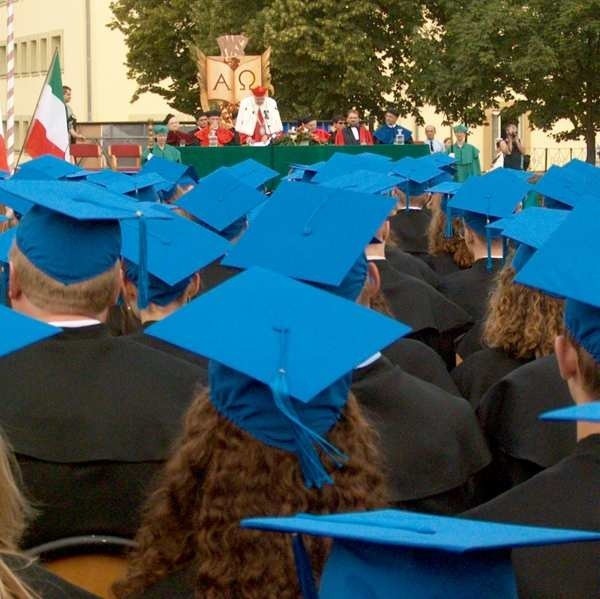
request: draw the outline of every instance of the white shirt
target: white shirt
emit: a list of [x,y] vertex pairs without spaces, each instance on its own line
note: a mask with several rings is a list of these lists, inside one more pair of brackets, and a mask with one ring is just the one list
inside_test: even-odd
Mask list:
[[443,143],[436,139],[430,140],[426,139],[424,143],[429,147],[430,151],[430,153],[439,153],[444,152],[444,147]]
[[57,321],[53,321],[46,323],[50,325],[61,328],[78,328],[92,326],[100,324],[100,321],[93,319],[79,319],[81,320]]

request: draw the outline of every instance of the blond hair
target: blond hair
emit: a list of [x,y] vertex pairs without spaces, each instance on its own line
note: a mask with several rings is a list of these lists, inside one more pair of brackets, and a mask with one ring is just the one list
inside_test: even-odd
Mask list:
[[432,217],[429,224],[427,233],[428,237],[428,253],[433,256],[445,254],[449,254],[453,259],[456,265],[463,269],[471,267],[474,261],[474,256],[464,240],[459,233],[459,227],[460,219],[457,218],[453,219],[452,228],[452,236],[447,238],[445,234],[446,222],[446,215],[442,209],[439,200],[433,200],[431,204]]
[[12,248],[10,254],[10,262],[15,271],[21,289],[30,302],[39,308],[52,310],[67,314],[86,314],[95,315],[101,313],[113,304],[119,289],[118,272],[121,264],[117,261],[113,267],[100,275],[79,283],[65,285],[45,274],[30,262],[15,244]]
[[487,318],[484,325],[483,342],[490,347],[500,349],[516,359],[531,359],[552,354],[554,350],[554,338],[561,333],[563,328],[563,301],[551,297],[538,291],[514,283],[515,270],[509,263],[501,269],[496,278],[496,284],[489,301]]
[[21,492],[17,483],[20,479],[18,467],[10,449],[0,434],[0,598],[5,599],[35,599],[36,595],[31,592],[8,567],[2,558],[3,555],[17,554],[17,548],[28,521],[33,513]]

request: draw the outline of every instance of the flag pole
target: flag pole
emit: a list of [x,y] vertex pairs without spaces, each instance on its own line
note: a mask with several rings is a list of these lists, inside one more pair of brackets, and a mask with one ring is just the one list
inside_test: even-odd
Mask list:
[[15,53],[14,20],[14,0],[7,0],[7,135],[6,139],[7,143],[7,160],[11,174],[14,170],[15,121],[14,99],[15,89]]
[[57,47],[55,50],[42,87],[31,119],[28,126],[27,133],[25,137],[18,156],[17,162],[15,166],[15,171],[18,166],[22,157],[23,153],[28,141],[32,126],[36,116],[40,102],[49,79],[50,75],[53,71],[56,60],[57,61],[59,53],[59,49]]

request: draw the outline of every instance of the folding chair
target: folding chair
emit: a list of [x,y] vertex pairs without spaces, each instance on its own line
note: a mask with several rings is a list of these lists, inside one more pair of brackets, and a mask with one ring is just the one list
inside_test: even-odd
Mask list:
[[[113,170],[124,171],[136,171],[140,169],[142,150],[139,144],[126,144],[111,144],[108,148],[108,152],[110,160],[110,165]],[[130,165],[120,166],[118,160],[125,159],[129,162],[133,162],[133,166]]]
[[26,553],[32,557],[38,558],[42,566],[69,582],[101,597],[108,598],[113,597],[110,590],[113,583],[124,576],[126,571],[126,562],[125,553],[136,546],[132,540],[114,536],[96,535],[86,535],[65,538],[43,544],[30,549]]
[[[95,143],[77,143],[70,145],[70,154],[72,163],[90,170],[99,170],[105,167],[105,159],[99,144]],[[97,161],[96,167],[90,167],[83,163],[87,159],[93,159]]]

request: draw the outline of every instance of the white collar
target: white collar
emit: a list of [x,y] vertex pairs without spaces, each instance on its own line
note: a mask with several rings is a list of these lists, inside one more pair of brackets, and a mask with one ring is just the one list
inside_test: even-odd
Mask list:
[[376,361],[382,356],[381,352],[377,352],[377,353],[373,355],[363,362],[355,367],[355,370],[367,367]]
[[79,328],[97,325],[101,324],[99,320],[95,319],[79,319],[81,320],[52,321],[48,322],[49,325],[61,328],[69,328],[67,329],[75,328]]

